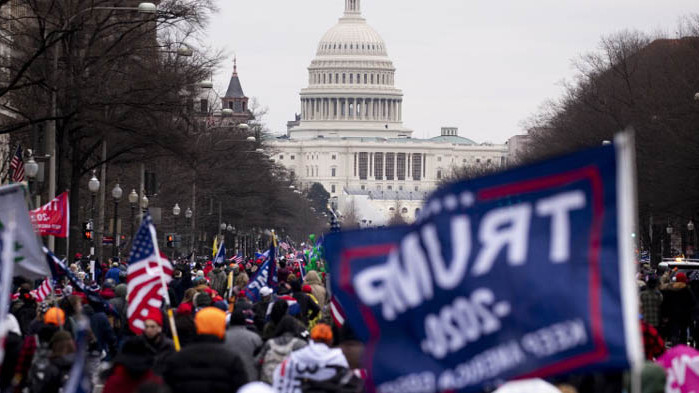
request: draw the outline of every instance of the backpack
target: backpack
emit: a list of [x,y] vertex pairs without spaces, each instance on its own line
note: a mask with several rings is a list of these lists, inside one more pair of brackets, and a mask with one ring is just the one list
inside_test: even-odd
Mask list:
[[298,345],[304,341],[297,338],[293,338],[285,344],[279,344],[275,338],[269,341],[269,347],[262,360],[262,364],[260,376],[261,380],[269,384],[273,384],[273,378],[276,367],[284,361],[286,357],[290,355],[294,348],[301,345]]

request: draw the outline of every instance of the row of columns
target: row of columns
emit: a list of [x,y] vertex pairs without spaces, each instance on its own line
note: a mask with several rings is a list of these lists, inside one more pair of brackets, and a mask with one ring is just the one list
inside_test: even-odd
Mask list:
[[[386,180],[389,174],[393,175],[393,181],[398,180],[399,171],[398,170],[398,153],[393,153],[392,166],[389,171],[387,163],[387,153],[383,152],[377,161],[376,153],[369,152],[366,156],[368,161],[365,165],[367,166],[367,179],[362,179],[360,167],[363,165],[362,160],[362,155],[356,152],[354,157],[355,163],[355,177],[364,180],[376,180],[375,166],[378,163],[381,169],[381,180]],[[426,170],[426,155],[421,153],[405,153],[405,166],[400,174],[404,176],[406,181],[421,180],[425,178]],[[420,177],[415,179],[413,171],[414,160],[418,160],[419,163]]]
[[377,121],[402,122],[402,99],[371,98],[302,98],[302,120],[356,120]]

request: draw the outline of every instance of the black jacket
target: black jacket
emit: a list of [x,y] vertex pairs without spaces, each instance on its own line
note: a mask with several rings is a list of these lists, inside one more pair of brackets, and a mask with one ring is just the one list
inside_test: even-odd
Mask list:
[[179,352],[169,356],[165,362],[163,378],[172,390],[173,393],[224,393],[235,392],[250,380],[243,360],[236,354],[226,348],[223,341],[214,336],[201,335],[197,337],[196,341],[183,349]]
[[300,292],[294,292],[293,296],[297,301],[300,308],[300,312],[298,316],[297,314],[297,319],[304,323],[305,326],[308,326],[308,321],[314,319],[320,311],[319,307],[306,293]]

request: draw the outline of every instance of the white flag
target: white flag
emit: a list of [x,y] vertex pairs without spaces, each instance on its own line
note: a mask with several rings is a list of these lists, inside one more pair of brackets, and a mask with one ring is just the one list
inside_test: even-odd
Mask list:
[[39,279],[47,277],[51,274],[39,241],[31,223],[29,212],[25,199],[23,186],[18,183],[0,187],[0,228],[5,227],[14,217],[15,228],[12,232],[13,244],[8,246],[13,254],[14,268],[14,275],[24,277],[28,279]]

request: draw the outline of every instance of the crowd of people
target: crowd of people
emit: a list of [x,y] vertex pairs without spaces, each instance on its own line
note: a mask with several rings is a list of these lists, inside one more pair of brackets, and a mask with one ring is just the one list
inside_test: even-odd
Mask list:
[[228,263],[215,266],[211,261],[196,263],[186,260],[177,261],[168,288],[176,334],[170,326],[168,312],[162,307],[145,315],[143,331],[135,335],[129,324],[127,293],[127,262],[115,260],[91,270],[89,261],[78,259],[69,268],[92,292],[99,294],[99,301],[74,288],[67,280],[55,285],[51,294],[39,303],[34,291],[41,283],[15,278],[13,299],[6,323],[10,326],[5,345],[5,358],[0,371],[0,392],[59,393],[68,381],[73,365],[79,357],[79,337],[85,325],[88,345],[84,368],[83,391],[111,393],[146,392],[196,393],[237,392],[320,392],[331,391],[358,392],[363,390],[364,373],[359,364],[362,345],[347,326],[336,325],[330,316],[324,273],[313,270],[303,274],[298,263],[289,263],[282,257],[277,263],[277,288],[262,287],[258,294],[259,300],[252,302],[246,288],[262,262],[251,259],[244,263]]
[[[15,278],[10,314],[4,322],[10,328],[5,343],[5,355],[0,372],[0,392],[61,393],[78,358],[80,331],[87,326],[87,353],[83,369],[90,391],[108,393],[149,392],[196,393],[237,392],[362,392],[366,375],[360,364],[363,344],[355,338],[349,326],[334,323],[329,311],[329,298],[324,273],[316,271],[301,272],[299,263],[281,258],[277,261],[277,288],[264,287],[253,297],[247,293],[250,280],[260,267],[261,260],[215,265],[210,261],[195,263],[188,260],[177,260],[168,289],[177,334],[173,334],[166,308],[154,309],[145,317],[142,332],[135,334],[128,319],[127,282],[127,262],[114,260],[100,266],[79,258],[68,268],[91,292],[99,295],[99,302],[77,289],[67,280],[57,283],[50,294],[39,302],[35,290],[41,283]],[[640,299],[640,320],[646,357],[650,361],[656,360],[669,348],[682,343],[697,348],[699,341],[699,272],[675,270],[662,273],[646,268],[638,276]],[[565,377],[553,382],[562,392],[615,392],[624,389],[624,374],[612,374]],[[644,393],[664,392],[664,374],[649,362],[647,374],[655,377],[644,384]]]

